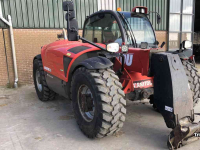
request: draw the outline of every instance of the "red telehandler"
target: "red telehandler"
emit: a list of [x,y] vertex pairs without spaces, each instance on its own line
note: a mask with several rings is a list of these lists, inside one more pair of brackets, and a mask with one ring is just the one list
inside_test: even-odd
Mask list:
[[[194,123],[194,112],[193,107],[198,102],[200,95],[199,91],[200,79],[196,69],[193,64],[192,53],[192,45],[190,41],[184,41],[181,46],[181,49],[173,52],[168,51],[159,53],[158,49],[163,47],[165,43],[163,42],[160,47],[151,24],[148,18],[149,14],[147,7],[134,7],[131,12],[126,12],[107,10],[102,10],[95,13],[86,18],[83,29],[83,37],[78,36],[78,24],[75,16],[74,5],[72,1],[64,1],[63,8],[66,12],[67,28],[67,38],[52,43],[42,47],[40,55],[35,56],[33,63],[33,75],[36,92],[41,101],[46,101],[54,99],[56,93],[72,100],[73,108],[77,122],[82,132],[89,138],[101,138],[118,132],[122,127],[125,120],[126,108],[126,100],[140,100],[149,98],[151,103],[157,108],[162,115],[168,128],[172,129],[167,142],[169,149],[178,148],[190,142],[199,139],[195,137],[200,131],[200,123]],[[157,13],[157,24],[161,19],[160,15]]]

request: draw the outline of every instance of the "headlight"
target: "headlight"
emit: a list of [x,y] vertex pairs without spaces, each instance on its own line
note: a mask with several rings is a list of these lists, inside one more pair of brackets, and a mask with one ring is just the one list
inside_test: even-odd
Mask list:
[[136,13],[140,13],[140,8],[136,8]]
[[128,51],[128,46],[126,45],[122,45],[122,49],[121,49],[123,53],[129,52]]
[[148,43],[146,42],[141,42],[141,49],[147,49],[148,47]]
[[145,13],[145,9],[141,9],[141,13],[145,14],[143,13]]
[[182,44],[184,49],[188,49],[192,48],[192,42],[190,41],[183,41]]
[[117,43],[111,43],[107,45],[107,51],[112,52],[118,52],[119,50],[119,44]]

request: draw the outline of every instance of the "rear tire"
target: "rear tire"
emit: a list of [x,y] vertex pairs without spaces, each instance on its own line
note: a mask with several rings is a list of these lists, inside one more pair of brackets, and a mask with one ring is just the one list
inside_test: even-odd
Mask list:
[[[71,97],[74,111],[77,122],[81,130],[87,137],[92,138],[101,138],[106,136],[111,135],[119,131],[122,127],[124,123],[126,111],[125,107],[126,103],[125,98],[124,100],[125,95],[122,89],[122,86],[119,80],[118,76],[116,76],[114,71],[110,69],[100,70],[88,70],[83,67],[77,69],[73,75],[71,86]],[[84,88],[90,91],[85,93],[87,94],[83,94]],[[90,116],[86,117],[89,112]]]
[[194,65],[194,64],[191,63],[187,60],[183,60],[182,63],[184,67],[186,74],[188,78],[188,83],[189,81],[190,88],[192,92],[193,98],[193,106],[196,106],[198,103],[200,99],[200,76],[197,69]]
[[42,61],[43,60],[35,59],[33,63],[33,75],[34,83],[36,91],[38,98],[42,101],[46,101],[53,100],[55,97],[56,93],[48,88],[48,84],[47,86],[46,79],[44,73]]

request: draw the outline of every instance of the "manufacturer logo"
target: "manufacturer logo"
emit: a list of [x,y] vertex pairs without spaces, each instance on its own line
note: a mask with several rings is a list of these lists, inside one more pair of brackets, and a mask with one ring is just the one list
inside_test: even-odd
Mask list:
[[153,86],[153,84],[151,80],[146,80],[144,81],[138,81],[133,83],[134,89],[140,89],[149,88]]
[[[123,54],[125,58],[125,65],[130,66],[132,65],[133,59],[133,54]],[[119,62],[122,62],[122,58],[121,57],[117,58],[121,61]]]
[[50,72],[51,72],[51,69],[45,66],[44,65],[44,70],[46,70]]

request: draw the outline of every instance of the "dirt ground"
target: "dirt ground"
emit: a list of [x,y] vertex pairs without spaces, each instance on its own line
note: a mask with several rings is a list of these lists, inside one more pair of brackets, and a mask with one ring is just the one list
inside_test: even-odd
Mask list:
[[[17,89],[11,89],[1,88],[0,91],[0,150],[70,150],[74,149],[85,150],[125,150],[144,150],[167,149],[166,143],[170,129],[167,128],[162,117],[158,112],[154,111],[151,105],[147,102],[139,103],[128,102],[127,109],[127,115],[124,127],[117,135],[101,139],[93,140],[89,139],[82,134],[75,121],[71,107],[70,101],[58,96],[55,101],[43,102],[39,101],[36,95],[35,90],[33,85],[29,86],[24,86]],[[183,149],[200,149],[200,141],[184,147]],[[200,110],[200,104],[195,109],[195,111]]]
[[[76,123],[71,106],[71,102],[61,97],[57,96],[56,100],[47,102],[42,102],[38,100],[33,84],[28,86],[25,86],[15,89],[0,88],[0,150],[73,150],[144,150],[168,149],[166,143],[171,130],[167,128],[162,117],[158,112],[154,111],[151,105],[146,101],[142,103],[128,102],[127,107],[127,112],[126,121],[124,127],[117,135],[108,137],[102,139],[92,140],[85,137],[79,129]],[[182,148],[182,150],[195,149],[200,149],[200,141],[195,142]],[[200,112],[200,104],[195,107],[195,112]],[[197,62],[197,66],[200,71],[200,58]],[[198,121],[200,120],[200,116],[195,116]]]

